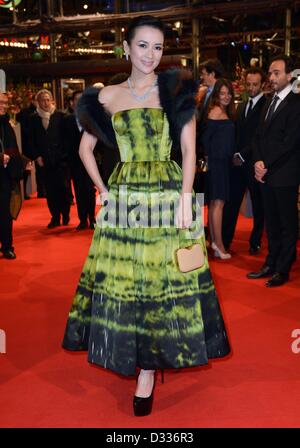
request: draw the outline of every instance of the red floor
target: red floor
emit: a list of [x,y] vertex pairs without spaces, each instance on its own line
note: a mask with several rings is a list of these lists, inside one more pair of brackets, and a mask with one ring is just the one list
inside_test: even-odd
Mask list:
[[86,353],[69,353],[60,348],[67,315],[92,235],[90,230],[76,232],[77,219],[75,207],[72,207],[72,218],[69,226],[50,231],[46,229],[49,216],[44,199],[32,199],[25,202],[14,231],[17,260],[13,261],[0,258],[0,328],[7,333],[7,354],[0,354],[0,427],[237,427],[300,427],[300,355],[292,352],[292,331],[300,327],[300,289],[299,260],[294,266],[289,283],[281,288],[267,290],[263,280],[246,280],[246,272],[262,265],[263,255],[253,258],[247,254],[247,241],[251,220],[241,217],[233,249],[234,255],[230,261],[212,261],[211,266],[232,346],[232,355],[226,359],[212,362],[208,367],[166,372],[164,385],[157,383],[153,413],[146,418],[136,418],[132,416],[131,402],[135,387],[135,379],[124,379],[104,369],[93,367],[86,362]]

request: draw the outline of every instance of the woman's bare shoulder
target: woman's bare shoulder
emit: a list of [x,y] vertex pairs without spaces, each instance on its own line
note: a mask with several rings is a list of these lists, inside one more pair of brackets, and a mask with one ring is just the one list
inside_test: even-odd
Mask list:
[[224,111],[218,106],[214,106],[210,111],[208,115],[208,118],[217,120],[222,119],[227,119],[228,117]]
[[118,98],[120,94],[120,93],[124,91],[125,83],[120,83],[122,84],[111,85],[103,87],[100,91],[98,97],[99,102],[103,104],[108,104],[114,101],[114,99]]
[[116,86],[106,86],[102,88],[101,89],[98,96],[98,98],[99,102],[103,104],[107,104],[110,100],[115,94],[114,92]]

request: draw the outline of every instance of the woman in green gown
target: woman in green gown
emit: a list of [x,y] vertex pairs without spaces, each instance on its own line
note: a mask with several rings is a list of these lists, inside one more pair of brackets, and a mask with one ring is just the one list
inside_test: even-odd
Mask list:
[[[82,95],[77,112],[79,121],[85,130],[80,147],[80,157],[100,193],[103,206],[98,214],[95,232],[69,315],[62,347],[71,350],[88,350],[88,361],[123,375],[134,375],[139,371],[133,405],[135,416],[148,415],[152,408],[155,373],[156,369],[192,367],[207,364],[209,358],[224,357],[230,350],[222,316],[208,264],[201,219],[194,220],[195,203],[192,191],[195,169],[195,97],[197,86],[188,73],[180,70],[170,70],[157,75],[155,71],[161,59],[164,40],[164,28],[162,22],[151,16],[142,16],[133,20],[129,27],[124,45],[126,58],[130,57],[132,68],[130,76],[124,83],[100,89],[90,88]],[[98,171],[93,152],[97,139],[101,139],[104,143],[121,154],[106,188]],[[205,256],[205,262],[199,269],[184,273],[179,270],[175,255],[178,248],[187,247],[196,242],[200,243]],[[180,155],[182,159],[182,170],[178,164]]]

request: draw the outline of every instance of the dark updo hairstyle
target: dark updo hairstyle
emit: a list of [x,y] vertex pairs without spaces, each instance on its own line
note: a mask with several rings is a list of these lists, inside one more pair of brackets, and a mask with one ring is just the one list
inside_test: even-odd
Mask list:
[[131,21],[125,34],[125,39],[127,42],[130,47],[130,45],[135,35],[136,29],[140,27],[145,26],[151,27],[157,29],[162,32],[162,33],[165,38],[165,27],[162,21],[159,19],[153,16],[149,15],[144,15],[135,18]]
[[216,106],[220,106],[220,92],[222,87],[225,86],[228,90],[231,96],[231,101],[227,107],[226,108],[226,112],[228,116],[230,119],[234,119],[235,117],[234,94],[234,90],[231,82],[228,80],[224,78],[219,78],[216,82],[213,90],[210,96],[209,100],[209,104],[207,110],[207,117],[209,113],[211,109],[212,109]]

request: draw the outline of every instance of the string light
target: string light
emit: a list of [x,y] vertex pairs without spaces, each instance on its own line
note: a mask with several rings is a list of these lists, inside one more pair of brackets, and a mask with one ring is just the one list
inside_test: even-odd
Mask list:
[[0,41],[0,46],[12,47],[21,48],[28,48],[28,47],[27,43],[23,42],[16,42]]
[[[76,48],[74,49],[70,49],[71,52],[89,54],[112,54],[115,52],[112,50],[107,50],[96,48]],[[27,43],[25,42],[8,41],[7,39],[0,41],[0,47],[4,47],[25,48],[29,48]],[[48,44],[42,44],[37,47],[41,50],[50,50],[51,48],[52,47]],[[57,45],[57,49],[61,49],[62,47]]]
[[[10,41],[6,40],[2,40],[1,42],[0,40],[0,46],[19,48],[29,48],[27,43],[26,42]],[[48,44],[42,44],[37,47],[42,50],[50,50],[51,48],[52,47]]]
[[69,51],[77,53],[94,54],[111,54],[115,52],[112,50],[94,49],[88,48],[76,48]]

